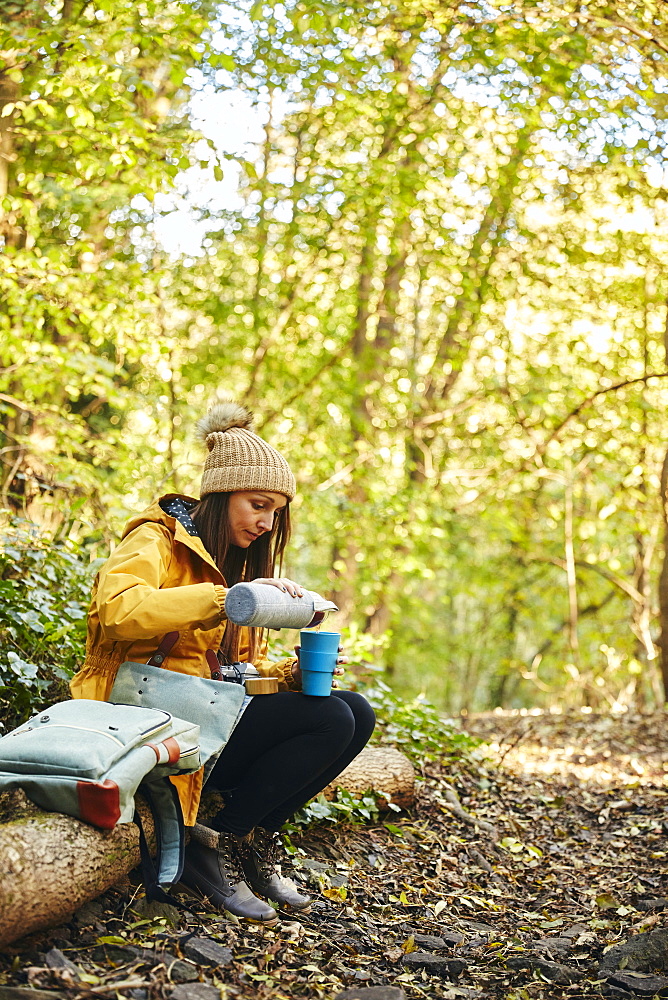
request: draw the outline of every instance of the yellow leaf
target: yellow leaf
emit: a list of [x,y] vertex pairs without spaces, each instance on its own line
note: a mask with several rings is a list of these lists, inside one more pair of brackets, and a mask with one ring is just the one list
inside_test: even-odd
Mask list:
[[88,973],[79,970],[79,979],[84,982],[90,985],[99,985],[102,981],[98,976]]
[[346,887],[341,886],[339,887],[332,887],[323,890],[323,895],[332,900],[339,901],[346,901],[348,893]]

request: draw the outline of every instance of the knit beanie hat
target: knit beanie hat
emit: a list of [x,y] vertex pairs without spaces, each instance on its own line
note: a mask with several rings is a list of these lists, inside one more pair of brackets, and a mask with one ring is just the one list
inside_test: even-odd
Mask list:
[[197,424],[198,436],[205,442],[209,452],[205,464],[200,493],[201,498],[210,493],[260,489],[283,494],[291,501],[297,490],[294,476],[282,455],[252,431],[253,415],[242,406],[228,400],[214,404]]

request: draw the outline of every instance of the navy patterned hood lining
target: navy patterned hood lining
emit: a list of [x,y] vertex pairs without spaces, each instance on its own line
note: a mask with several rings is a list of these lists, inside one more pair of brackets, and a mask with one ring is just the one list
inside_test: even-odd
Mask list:
[[197,505],[193,502],[187,502],[177,497],[166,500],[162,500],[159,505],[164,512],[178,520],[191,536],[200,537],[197,529],[190,515],[190,511]]

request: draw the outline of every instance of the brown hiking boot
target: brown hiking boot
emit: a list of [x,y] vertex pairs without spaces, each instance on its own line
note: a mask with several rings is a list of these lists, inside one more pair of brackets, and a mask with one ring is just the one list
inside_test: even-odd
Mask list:
[[246,881],[255,892],[279,904],[280,910],[287,913],[304,914],[310,911],[311,897],[300,893],[294,882],[281,874],[280,860],[288,861],[281,839],[279,834],[257,827],[242,843],[240,850],[240,862]]
[[201,897],[206,898],[217,907],[225,910],[240,918],[267,926],[275,926],[278,922],[276,911],[269,904],[255,896],[244,879],[240,861],[240,839],[229,833],[219,833],[197,823],[191,830],[191,839],[186,849],[184,868],[181,882]]

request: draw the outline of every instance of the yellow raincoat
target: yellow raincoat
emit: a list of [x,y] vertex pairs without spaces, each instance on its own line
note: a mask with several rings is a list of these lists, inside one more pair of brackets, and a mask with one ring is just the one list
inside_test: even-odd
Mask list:
[[[86,657],[84,666],[72,679],[70,686],[74,698],[106,700],[109,696],[119,665],[126,661],[147,662],[166,633],[178,630],[179,638],[163,665],[166,669],[209,678],[210,672],[204,653],[218,650],[226,628],[225,606],[226,582],[198,536],[190,535],[180,522],[162,510],[159,500],[127,524],[121,541],[100,571],[94,584],[88,622]],[[203,770],[198,773],[171,778],[178,790],[186,825],[193,825],[196,820],[202,786]],[[292,674],[295,657],[275,663],[261,657],[254,662],[258,673],[279,678],[279,690],[294,689]],[[243,662],[248,655],[248,633],[243,629],[238,658]],[[177,495],[170,494],[160,500],[169,500]]]

